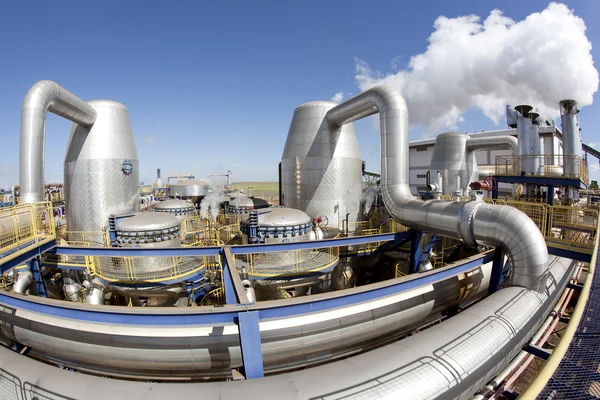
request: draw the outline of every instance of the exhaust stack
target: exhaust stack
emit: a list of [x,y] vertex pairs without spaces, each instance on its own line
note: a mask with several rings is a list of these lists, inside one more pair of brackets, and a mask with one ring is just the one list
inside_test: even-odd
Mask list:
[[537,139],[538,145],[535,144],[536,140],[534,133],[532,118],[534,114],[532,114],[533,107],[526,105],[520,105],[515,107],[517,114],[517,126],[520,168],[519,170],[521,174],[534,174],[538,172],[539,166],[539,159],[537,156],[536,149],[539,148],[539,132],[537,135]]
[[582,153],[580,135],[578,116],[579,111],[575,100],[563,100],[559,101],[563,134],[563,153],[565,157],[564,164],[564,176],[580,176],[580,165]]

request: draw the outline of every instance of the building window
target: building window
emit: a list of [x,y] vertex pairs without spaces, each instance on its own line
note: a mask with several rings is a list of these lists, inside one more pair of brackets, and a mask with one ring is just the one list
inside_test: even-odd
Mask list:
[[428,150],[428,146],[418,146],[417,148],[416,146],[416,151],[419,152],[426,151]]
[[417,174],[417,178],[420,179],[426,179],[426,174]]

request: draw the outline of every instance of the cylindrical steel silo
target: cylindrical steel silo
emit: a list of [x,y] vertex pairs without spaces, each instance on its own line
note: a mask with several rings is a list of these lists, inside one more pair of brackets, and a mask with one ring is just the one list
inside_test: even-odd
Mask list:
[[100,231],[107,225],[109,214],[127,214],[139,211],[139,173],[137,152],[135,147],[127,108],[118,102],[106,100],[98,100],[87,102],[97,111],[97,118],[92,127],[74,123],[72,128],[64,164],[65,196],[68,231]]
[[564,162],[564,175],[571,177],[579,177],[580,173],[580,166],[582,150],[579,127],[577,102],[574,100],[564,100],[559,103],[561,116],[563,135],[563,153],[565,157]]
[[[468,135],[458,132],[446,132],[437,136],[431,160],[429,170],[433,179],[439,171],[442,177],[442,188],[441,193],[447,195],[452,195],[454,192],[462,190],[463,195],[467,193],[467,189],[470,182],[478,180],[479,176],[479,172],[474,153],[467,148]],[[460,187],[456,188],[456,176],[460,177]]]
[[331,131],[325,119],[326,113],[337,104],[330,102],[318,101],[304,104],[295,109],[282,157],[281,178],[284,207],[300,209],[311,217],[326,216],[330,225],[340,228],[348,213],[348,221],[352,223],[358,220],[362,195],[362,159],[352,123],[345,124],[340,128]]

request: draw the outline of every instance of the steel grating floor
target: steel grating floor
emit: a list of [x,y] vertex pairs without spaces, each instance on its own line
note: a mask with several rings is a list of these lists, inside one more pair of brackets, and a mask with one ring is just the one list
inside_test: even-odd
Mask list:
[[593,280],[588,301],[580,324],[566,353],[554,374],[537,399],[600,399],[600,269],[600,257],[596,265],[596,273]]

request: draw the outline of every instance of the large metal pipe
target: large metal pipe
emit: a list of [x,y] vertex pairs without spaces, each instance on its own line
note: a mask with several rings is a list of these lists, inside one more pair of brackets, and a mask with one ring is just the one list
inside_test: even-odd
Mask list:
[[19,273],[13,285],[13,292],[24,294],[28,288],[34,280],[34,277],[32,272],[26,270]]
[[104,305],[104,300],[105,286],[103,282],[97,278],[94,278],[91,283],[91,285],[85,298],[85,302],[88,304],[99,305]]
[[334,107],[326,113],[326,120],[330,125],[329,132],[334,135],[345,124],[379,112],[380,116],[381,162],[381,191],[384,203],[389,213],[401,224],[416,229],[463,240],[470,245],[482,244],[501,247],[510,259],[512,270],[510,281],[511,285],[524,286],[540,293],[544,292],[548,269],[548,256],[545,240],[534,222],[522,212],[512,207],[486,204],[482,202],[446,202],[434,200],[424,201],[413,196],[409,186],[409,157],[408,112],[405,100],[398,91],[385,86],[376,86]]
[[[0,346],[0,367],[14,376],[17,387],[22,382],[36,382],[36,388],[70,398],[85,398],[89,400],[104,400],[107,395],[96,389],[110,383],[112,391],[122,397],[158,400],[167,397],[185,397],[192,393],[203,392],[203,398],[214,400],[239,398],[242,392],[249,398],[260,398],[264,400],[296,400],[354,398],[465,399],[487,382],[519,352],[542,323],[567,285],[572,267],[567,259],[555,259],[552,263],[545,293],[540,295],[524,288],[506,288],[472,306],[455,316],[417,334],[375,350],[352,356],[336,362],[291,372],[235,382],[208,382],[179,384],[102,378],[106,373],[87,374],[81,373],[74,374],[64,369],[56,368],[6,349]],[[92,348],[72,350],[60,354],[86,355],[100,362],[107,362],[119,356],[129,359],[131,350],[135,351],[153,341],[165,345],[162,337],[158,342],[154,327],[142,327],[148,340],[138,340],[126,325],[129,345],[120,347],[114,343],[115,331],[124,328],[118,324],[99,330],[96,322],[84,321],[77,328],[82,329],[92,325],[94,334],[69,335],[70,339],[95,338],[105,331],[114,335],[105,342],[123,351],[95,353]],[[188,353],[196,348],[190,341],[203,337],[223,344],[223,338],[214,337],[215,327],[184,325],[175,330],[181,342],[186,344]],[[145,350],[149,371],[154,374],[161,363],[154,358],[156,350]],[[55,332],[60,329],[54,314],[44,319],[44,324],[36,323],[29,326],[48,326]],[[283,339],[296,331],[311,332],[298,325],[279,333]],[[214,356],[211,347],[202,347],[208,357]],[[237,334],[237,328],[226,325],[218,329],[233,331]],[[230,357],[240,359],[239,351],[232,352]],[[327,348],[319,339],[313,345]],[[279,346],[278,355],[289,354]],[[352,337],[360,336],[355,332],[363,332],[354,327]],[[313,317],[320,318],[322,312],[312,312]],[[186,332],[193,333],[193,337],[181,337]],[[338,337],[337,342],[344,342],[348,337]],[[52,340],[62,345],[63,338]],[[24,311],[17,307],[16,317]],[[381,313],[374,309],[368,308],[371,313]],[[264,345],[269,343],[260,334]],[[176,358],[170,357],[168,362],[173,363]],[[64,325],[77,324],[71,320]],[[296,356],[304,357],[304,353],[298,352]],[[38,299],[26,299],[30,302]]]
[[20,144],[20,182],[21,190],[20,203],[29,203],[44,200],[44,153],[46,114],[48,111],[72,121],[87,126],[92,125],[96,119],[96,112],[94,108],[54,82],[47,79],[36,83],[30,88],[25,97],[22,108],[21,117]]
[[559,102],[560,108],[561,118],[563,133],[563,155],[571,157],[564,160],[564,176],[579,176],[579,161],[576,160],[581,160],[581,155],[582,149],[580,137],[578,115],[579,111],[575,100],[563,100]]
[[518,140],[514,136],[507,135],[498,136],[480,137],[476,138],[470,137],[469,138],[466,143],[468,149],[472,151],[480,150],[503,149],[507,149],[511,151],[513,155],[518,155]]
[[520,105],[514,108],[517,112],[518,153],[519,157],[520,173],[529,174],[537,173],[539,168],[539,160],[537,156],[536,149],[539,149],[539,132],[537,136],[537,145],[535,144],[536,140],[534,136],[533,123],[532,119],[533,115],[531,112],[534,109],[528,105]]

